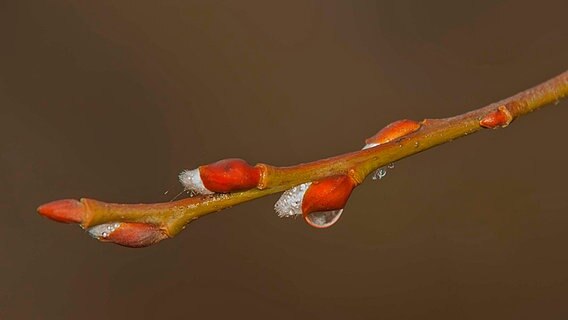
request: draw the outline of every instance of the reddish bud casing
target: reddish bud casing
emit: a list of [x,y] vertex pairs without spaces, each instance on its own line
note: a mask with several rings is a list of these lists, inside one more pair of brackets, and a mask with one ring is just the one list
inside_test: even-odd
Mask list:
[[257,186],[261,177],[261,172],[260,168],[250,165],[242,159],[225,159],[211,164],[199,167],[200,176],[204,186],[209,190],[213,192],[224,193],[251,189]]
[[64,223],[80,223],[83,221],[86,211],[84,205],[80,202],[76,200],[72,199],[65,199],[51,202],[41,205],[37,210],[39,214],[52,220]]
[[156,243],[168,237],[164,230],[155,225],[147,223],[125,222],[117,222],[115,223],[109,223],[98,225],[89,229],[88,231],[91,236],[103,242],[111,242],[123,246],[135,248],[146,247]]
[[308,214],[314,212],[327,211],[341,209],[344,207],[352,192],[356,184],[352,178],[348,176],[343,175],[341,176],[335,176],[313,182],[305,192],[302,203],[302,212],[304,217]]
[[390,142],[404,136],[416,131],[421,127],[420,123],[412,120],[404,119],[393,122],[386,126],[373,136],[365,140],[366,145],[374,146]]

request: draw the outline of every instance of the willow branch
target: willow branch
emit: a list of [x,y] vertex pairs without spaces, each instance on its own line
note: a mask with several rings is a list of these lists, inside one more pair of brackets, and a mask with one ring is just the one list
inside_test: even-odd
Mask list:
[[[175,236],[190,222],[202,216],[268,195],[284,191],[300,184],[339,175],[348,175],[358,184],[363,182],[366,176],[380,167],[439,145],[476,132],[484,128],[495,128],[506,127],[515,119],[561,99],[568,94],[568,71],[559,75],[541,84],[500,101],[457,116],[441,119],[426,119],[420,122],[419,129],[392,141],[370,148],[316,161],[288,167],[278,167],[262,164],[255,166],[261,169],[261,178],[257,187],[247,191],[196,196],[173,202],[150,204],[114,204],[83,198],[78,205],[66,203],[56,206],[39,208],[40,213],[56,220],[67,222],[79,222],[82,227],[87,229],[99,225],[124,222],[146,224],[158,226],[161,238],[169,238]],[[57,217],[64,215],[81,215],[76,219],[67,219]]]

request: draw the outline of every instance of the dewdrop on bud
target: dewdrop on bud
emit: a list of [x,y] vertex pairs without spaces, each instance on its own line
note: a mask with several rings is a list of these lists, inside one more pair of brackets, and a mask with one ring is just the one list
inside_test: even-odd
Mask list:
[[321,229],[330,227],[336,223],[339,219],[343,213],[344,209],[338,209],[340,210],[335,210],[319,212],[313,212],[308,214],[304,216],[304,219],[310,226]]
[[261,177],[261,168],[250,165],[241,159],[226,159],[214,163],[202,166],[197,169],[183,171],[179,176],[180,182],[186,190],[192,191],[201,194],[226,193],[251,189],[257,187]]
[[301,214],[306,222],[310,225],[317,228],[326,228],[335,224],[339,219],[343,211],[343,208],[356,184],[349,176],[341,176],[331,177],[297,186],[285,192],[277,202],[275,206],[275,210],[279,217],[290,217],[297,216]]
[[124,222],[114,222],[112,223],[106,223],[89,228],[87,231],[93,238],[103,242],[111,242],[123,246],[136,248],[141,247],[146,247],[156,243],[168,237],[165,231],[154,225],[146,223]]
[[417,122],[413,120],[404,119],[393,122],[382,129],[373,136],[365,140],[366,145],[362,149],[366,149],[390,142],[409,134],[418,130],[421,125]]

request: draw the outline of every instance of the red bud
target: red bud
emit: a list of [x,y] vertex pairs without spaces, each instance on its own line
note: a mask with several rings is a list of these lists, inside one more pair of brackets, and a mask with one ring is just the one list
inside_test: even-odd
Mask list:
[[225,159],[211,164],[199,167],[200,176],[204,186],[209,190],[214,192],[225,193],[255,188],[258,184],[260,180],[261,174],[260,168],[252,166],[241,159]]
[[416,131],[421,127],[420,123],[412,120],[404,119],[393,122],[382,129],[378,133],[371,137],[365,140],[367,146],[371,147],[382,144],[392,141]]
[[344,175],[325,178],[319,181],[304,183],[284,192],[275,205],[275,209],[279,217],[292,217],[301,214],[306,222],[310,225],[316,228],[327,228],[335,224],[339,219],[343,211],[343,208],[348,200],[352,191],[356,187],[356,182],[351,177]]
[[344,206],[349,198],[352,191],[356,185],[355,181],[350,176],[335,176],[313,182],[305,192],[302,202],[302,214],[305,221],[310,225],[316,228],[327,228],[335,224],[339,219],[343,211]]
[[91,236],[101,241],[108,242],[112,242],[123,246],[136,248],[149,246],[169,237],[164,231],[155,225],[146,223],[139,223],[129,222],[125,223],[121,222],[117,222],[98,225],[89,229],[88,231]]
[[84,205],[80,202],[76,200],[72,199],[65,199],[51,202],[41,205],[37,210],[39,214],[48,218],[59,222],[68,223],[81,223],[86,213]]

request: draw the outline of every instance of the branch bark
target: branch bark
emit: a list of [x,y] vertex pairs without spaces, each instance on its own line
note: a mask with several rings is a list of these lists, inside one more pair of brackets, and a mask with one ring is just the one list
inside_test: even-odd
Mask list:
[[[184,229],[188,223],[202,216],[271,194],[281,192],[303,183],[338,175],[348,175],[358,183],[362,183],[367,175],[380,167],[439,145],[476,132],[484,128],[493,128],[506,127],[512,120],[555,102],[568,95],[568,71],[559,75],[541,84],[510,97],[464,114],[444,119],[426,119],[420,122],[420,129],[393,141],[370,148],[308,163],[287,167],[276,167],[265,164],[256,165],[261,169],[261,180],[257,187],[246,191],[229,193],[218,193],[211,195],[200,195],[173,202],[150,204],[114,204],[83,198],[78,202],[74,200],[62,200],[41,206],[38,210],[41,214],[58,221],[79,223],[85,229],[101,225],[123,223],[156,225],[159,230],[153,236],[153,242],[146,245],[174,236]],[[73,218],[65,219],[66,215]]]

